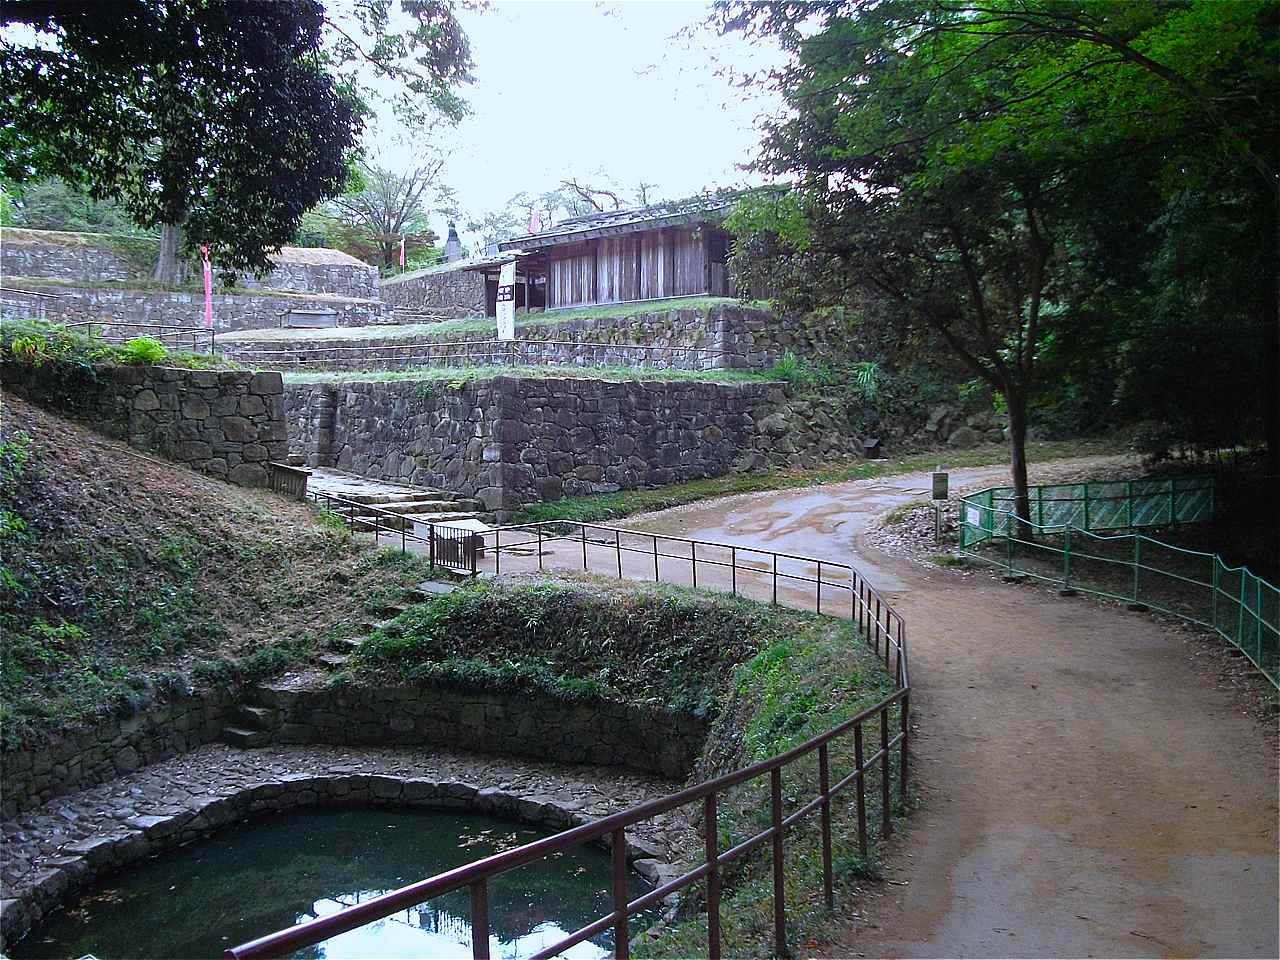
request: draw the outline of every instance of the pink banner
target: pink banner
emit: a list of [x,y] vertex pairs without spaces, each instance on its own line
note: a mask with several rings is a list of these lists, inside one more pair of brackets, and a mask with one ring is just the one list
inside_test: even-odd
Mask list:
[[210,330],[213,326],[211,291],[211,266],[209,258],[209,246],[201,245],[204,292],[204,326]]

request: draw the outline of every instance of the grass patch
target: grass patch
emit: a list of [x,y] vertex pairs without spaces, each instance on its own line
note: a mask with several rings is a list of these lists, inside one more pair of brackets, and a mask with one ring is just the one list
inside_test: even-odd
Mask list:
[[451,387],[457,388],[469,382],[503,376],[543,379],[552,378],[591,379],[613,381],[643,380],[648,381],[689,381],[727,383],[762,383],[776,381],[767,372],[733,369],[722,369],[698,371],[649,369],[618,366],[611,367],[548,366],[419,367],[390,371],[290,371],[283,374],[285,383],[345,382],[447,381]]
[[[6,276],[6,284],[23,288],[49,287],[67,289],[96,289],[129,292],[162,292],[203,293],[203,280],[194,280],[182,283],[167,283],[144,277],[132,277],[126,280],[70,280],[58,278],[10,276]],[[263,288],[249,288],[226,284],[215,278],[211,288],[214,295],[246,295],[296,299],[300,301],[310,301],[369,302],[361,298],[344,297],[337,294],[292,291]]]
[[953,554],[941,553],[930,555],[929,560],[936,565],[947,568],[962,568],[967,565],[964,558]]
[[[1008,449],[1004,444],[989,444],[965,450],[926,451],[891,460],[868,461],[858,460],[811,469],[774,470],[755,474],[724,476],[665,486],[570,498],[527,505],[513,515],[511,523],[527,523],[554,520],[568,520],[574,522],[600,522],[729,495],[818,485],[925,471],[943,461],[950,470],[1007,463]],[[1029,459],[1036,461],[1114,453],[1119,450],[1110,440],[1033,441],[1027,445]]]
[[366,596],[386,604],[406,600],[429,569],[425,558],[363,547],[346,532],[320,522],[308,507],[264,492],[234,488],[175,466],[137,457],[125,448],[6,394],[0,436],[0,744],[6,749],[28,748],[79,724],[134,713],[203,684],[248,681],[278,672],[336,639],[364,632]]

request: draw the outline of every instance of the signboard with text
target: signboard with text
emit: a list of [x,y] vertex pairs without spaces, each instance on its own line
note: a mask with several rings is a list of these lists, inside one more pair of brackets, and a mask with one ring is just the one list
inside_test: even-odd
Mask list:
[[515,333],[514,324],[515,300],[515,261],[503,264],[501,268],[496,300],[497,334],[499,340],[513,340]]

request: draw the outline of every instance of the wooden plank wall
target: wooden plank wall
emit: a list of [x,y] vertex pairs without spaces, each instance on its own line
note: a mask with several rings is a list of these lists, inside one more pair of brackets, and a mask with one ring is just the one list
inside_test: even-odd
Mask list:
[[708,273],[708,246],[705,234],[690,226],[648,231],[568,245],[549,251],[547,308],[685,296],[699,296],[725,287],[722,266],[712,263]]

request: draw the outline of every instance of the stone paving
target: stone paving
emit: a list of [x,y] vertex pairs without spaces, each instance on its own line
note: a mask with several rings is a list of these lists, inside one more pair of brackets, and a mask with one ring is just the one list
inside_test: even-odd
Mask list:
[[[0,825],[0,874],[4,899],[0,901],[0,948],[25,934],[40,918],[89,881],[139,859],[207,835],[246,816],[310,805],[395,805],[476,810],[560,831],[677,790],[678,783],[617,768],[532,761],[509,757],[407,749],[306,746],[239,750],[223,745],[209,745],[102,785],[62,796]],[[671,878],[701,845],[692,828],[676,810],[628,830],[628,857],[634,869],[656,883]]]

